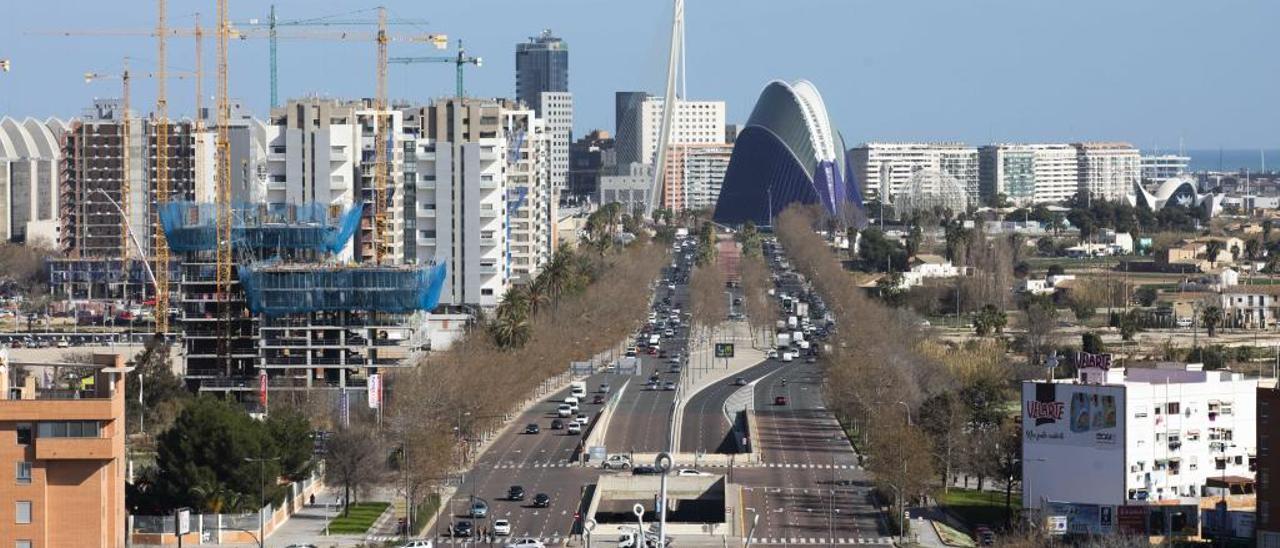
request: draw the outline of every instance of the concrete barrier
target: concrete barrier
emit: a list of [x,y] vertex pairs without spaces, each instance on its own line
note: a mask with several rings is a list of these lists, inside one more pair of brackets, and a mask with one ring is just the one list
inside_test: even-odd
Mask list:
[[[596,418],[592,423],[585,439],[584,446],[586,448],[598,446],[603,446],[609,423],[616,408],[631,380],[627,379],[620,388],[612,393],[609,400]],[[584,450],[582,457],[582,462],[587,462],[587,454]]]

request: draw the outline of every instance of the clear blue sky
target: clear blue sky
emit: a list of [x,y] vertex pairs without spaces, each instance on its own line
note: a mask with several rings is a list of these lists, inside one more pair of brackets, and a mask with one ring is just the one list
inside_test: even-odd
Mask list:
[[[1174,148],[1182,137],[1189,148],[1275,148],[1280,120],[1275,97],[1280,91],[1280,57],[1274,54],[1273,24],[1280,19],[1280,1],[1262,0],[688,0],[689,95],[728,101],[731,122],[744,122],[760,89],[770,78],[807,78],[816,83],[846,140],[957,140],[977,144],[995,141],[1122,139],[1144,148]],[[469,51],[485,58],[484,67],[468,72],[468,92],[488,96],[514,95],[513,44],[549,27],[570,43],[577,132],[596,127],[612,129],[614,90],[662,88],[670,5],[662,0],[385,0],[395,16],[428,20],[426,28],[399,27],[400,32],[443,32],[466,41]],[[13,71],[0,75],[0,115],[72,117],[95,97],[119,94],[116,82],[82,83],[86,70],[115,70],[123,56],[133,56],[139,71],[154,66],[154,41],[146,38],[68,38],[34,35],[30,31],[92,28],[145,29],[155,25],[153,0],[7,0],[0,21],[0,58],[12,58]],[[304,41],[281,42],[281,95],[371,96],[374,92],[374,45]],[[266,41],[233,42],[230,90],[263,116],[269,102]],[[449,65],[393,65],[389,82],[392,97],[421,100],[453,93],[453,71]],[[282,19],[311,17],[370,7],[377,2],[282,0],[275,3]],[[202,12],[206,28],[212,26],[213,0],[170,0],[171,26],[189,26],[193,12]],[[170,83],[172,112],[190,114],[194,95],[190,79]],[[231,19],[265,18],[269,1],[232,0]],[[180,68],[194,67],[191,39],[172,40],[169,65]],[[138,79],[134,104],[150,109],[153,82]],[[421,46],[392,44],[391,55],[427,54]],[[207,39],[205,68],[213,75],[214,40]]]

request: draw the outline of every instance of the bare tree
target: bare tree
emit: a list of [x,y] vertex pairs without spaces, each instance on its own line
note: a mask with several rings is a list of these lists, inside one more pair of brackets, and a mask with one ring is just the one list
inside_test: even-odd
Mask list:
[[380,481],[384,472],[385,458],[380,441],[377,437],[374,429],[366,425],[343,428],[333,433],[326,444],[325,466],[324,471],[326,483],[342,486],[344,492],[343,503],[343,516],[347,515],[352,499],[352,493],[357,494]]

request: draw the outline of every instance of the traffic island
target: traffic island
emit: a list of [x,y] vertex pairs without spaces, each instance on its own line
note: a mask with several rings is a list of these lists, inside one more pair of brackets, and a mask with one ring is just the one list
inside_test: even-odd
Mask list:
[[[666,535],[680,541],[695,541],[713,539],[735,542],[745,536],[741,517],[743,511],[740,485],[729,483],[723,474],[702,474],[697,476],[670,476],[666,478],[668,504],[665,527]],[[655,502],[661,491],[662,476],[658,475],[636,475],[624,474],[600,476],[592,493],[584,521],[595,525],[592,531],[593,541],[612,541],[641,530],[656,534],[658,521]]]

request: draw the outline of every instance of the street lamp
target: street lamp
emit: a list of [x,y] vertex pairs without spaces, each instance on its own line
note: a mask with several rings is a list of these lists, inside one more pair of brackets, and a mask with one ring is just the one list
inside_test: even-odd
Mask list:
[[907,425],[912,427],[913,423],[911,416],[911,411],[909,405],[902,401],[898,401],[897,403],[903,406],[906,413]]
[[752,515],[751,527],[748,533],[744,548],[749,548],[754,538],[754,533],[758,524],[759,518],[759,513],[755,508],[745,507],[745,511],[750,512]]
[[258,539],[259,548],[265,548],[265,519],[262,513],[262,508],[266,506],[265,497],[265,463],[270,462],[277,462],[281,459],[278,457],[244,457],[244,462],[254,463],[258,463],[260,471],[260,504],[258,508],[259,526],[259,532]]

